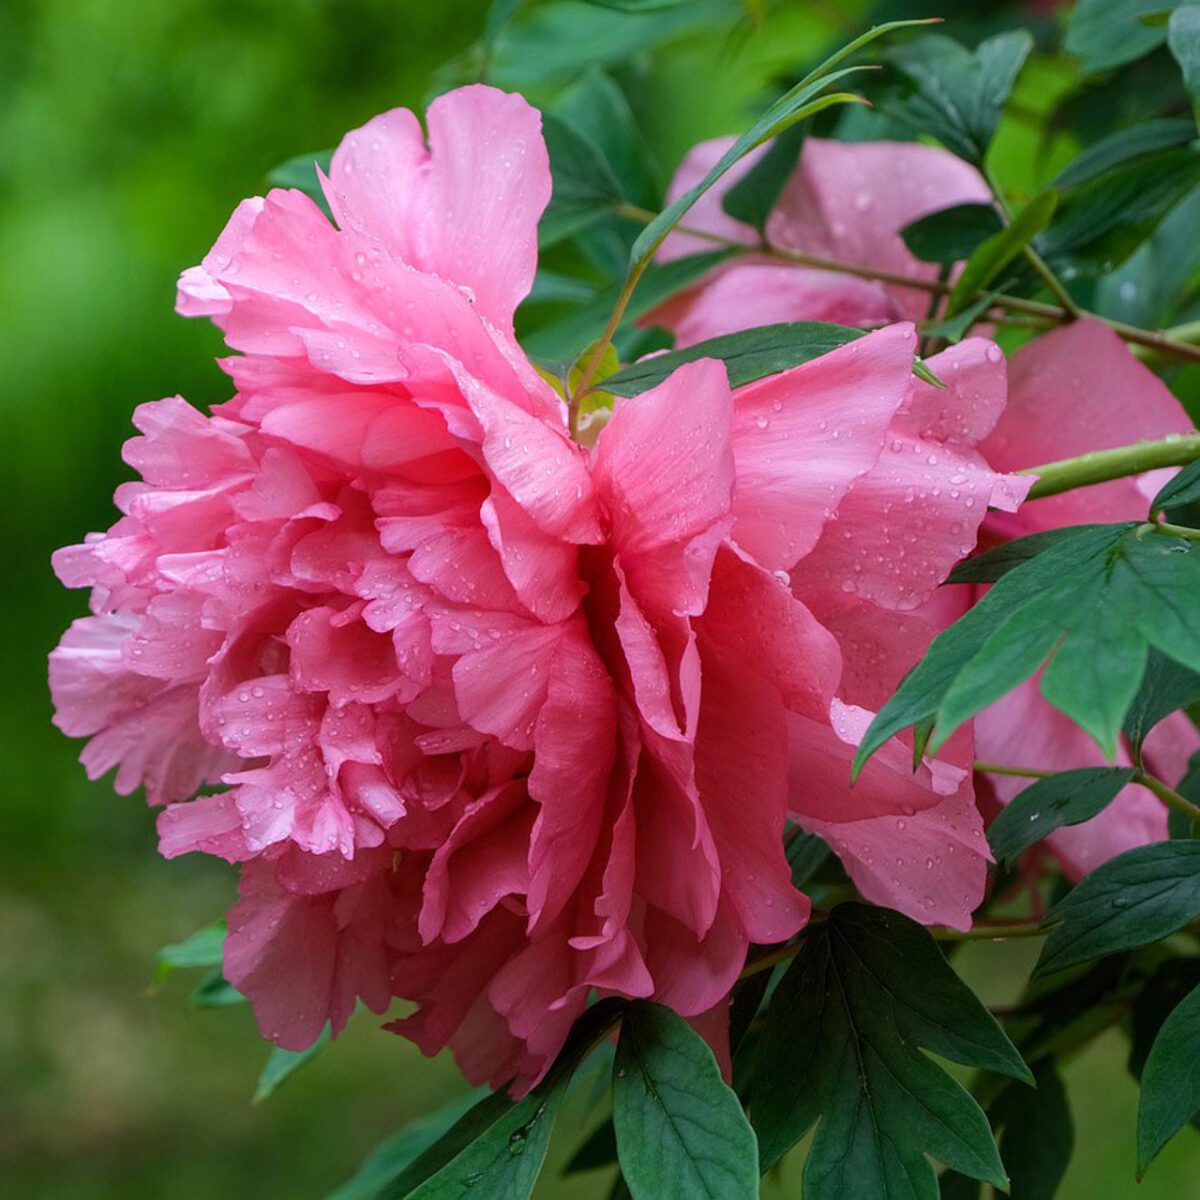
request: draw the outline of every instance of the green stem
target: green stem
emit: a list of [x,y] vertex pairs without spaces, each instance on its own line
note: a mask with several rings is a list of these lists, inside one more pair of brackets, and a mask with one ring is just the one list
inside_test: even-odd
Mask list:
[[[1040,277],[1065,311],[1074,319],[1082,315],[1082,311],[1053,271],[1029,243],[1022,247],[1022,254]],[[1012,217],[1001,187],[990,170],[985,170],[986,181],[991,189],[999,212],[1005,225],[1011,224]]]
[[1092,452],[1079,456],[1021,470],[1016,473],[1037,475],[1038,479],[1029,493],[1029,500],[1054,495],[1077,488],[1139,473],[1157,468],[1186,465],[1200,458],[1200,433],[1170,436],[1160,441],[1142,442],[1127,446]]
[[605,353],[617,331],[636,287],[650,260],[646,259],[637,264],[630,272],[625,281],[606,326],[595,346],[592,355],[583,370],[573,395],[577,399],[588,392]]
[[1200,821],[1200,808],[1159,779],[1143,770],[1136,770],[1132,782],[1140,785],[1150,791],[1166,805],[1185,815],[1194,822]]
[[1157,522],[1152,525],[1152,531],[1159,534],[1195,541],[1200,541],[1200,529],[1179,526],[1166,522]]
[[973,765],[975,771],[996,775],[1020,777],[1035,779],[1047,778],[1056,773],[1052,771],[1027,768],[976,761]]
[[964,931],[946,927],[932,927],[931,932],[936,939],[947,941],[985,941],[1044,936],[1047,932],[1037,920],[1023,922],[999,922],[979,923]]
[[[1200,347],[1172,337],[1170,331],[1147,330],[1082,310],[1071,311],[1064,307],[997,293],[993,298],[994,306],[1008,313],[1022,314],[1052,324],[1062,324],[1083,317],[1104,322],[1125,341],[1165,355],[1200,363]],[[720,235],[680,224],[675,231],[717,245],[748,252],[758,253],[796,264],[853,276],[932,294],[944,294],[950,291],[950,284],[911,277],[905,274],[762,244],[751,246]],[[645,224],[657,214],[630,204],[622,204],[615,209],[616,215]]]

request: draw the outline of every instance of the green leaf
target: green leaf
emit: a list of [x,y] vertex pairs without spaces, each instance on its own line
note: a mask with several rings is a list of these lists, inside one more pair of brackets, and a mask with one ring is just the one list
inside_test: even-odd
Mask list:
[[682,350],[656,355],[632,365],[604,379],[605,390],[627,397],[639,394],[663,381],[681,365],[706,358],[717,358],[725,363],[731,387],[735,388],[815,359],[863,336],[862,330],[821,322],[797,322],[759,327],[699,342]]
[[1200,500],[1200,461],[1196,461],[1183,468],[1157,493],[1151,505],[1151,512],[1155,513],[1171,508],[1179,507]]
[[1044,1058],[1034,1066],[1034,1090],[1021,1083],[1008,1084],[987,1109],[993,1123],[1001,1126],[1000,1155],[1011,1180],[1008,1192],[1012,1200],[1053,1200],[1069,1164],[1074,1146],[1074,1130],[1065,1090],[1051,1058]]
[[1099,767],[1066,771],[1036,782],[1022,791],[1004,807],[988,829],[989,846],[998,862],[1009,862],[1058,828],[1077,824],[1097,816],[1133,778],[1134,768],[1109,768]]
[[162,947],[156,954],[154,960],[154,980],[157,985],[177,968],[220,967],[223,960],[222,949],[227,930],[224,920],[219,920],[195,933],[182,941]]
[[503,28],[516,14],[525,0],[492,0],[485,17],[484,32],[483,36],[485,42],[489,43],[493,42]]
[[246,997],[225,980],[219,967],[207,973],[189,995],[189,1003],[196,1008],[209,1008],[229,1006],[245,1003]]
[[[599,291],[588,301],[553,323],[540,328],[521,339],[526,352],[545,363],[565,366],[574,360],[581,348],[595,341],[603,330],[615,304],[620,288],[616,286]],[[624,316],[621,327],[626,328],[634,321],[693,283],[729,256],[729,250],[687,256],[664,263],[653,263],[647,268]]]
[[728,215],[761,231],[765,230],[768,217],[785,185],[798,163],[804,137],[804,127],[798,124],[792,126],[774,139],[765,153],[722,197],[722,206]]
[[992,1016],[950,967],[929,932],[899,913],[860,904],[843,904],[807,934],[804,946],[772,996],[759,1053],[761,1068],[752,1085],[751,1111],[764,1167],[770,1167],[819,1121],[802,1178],[805,1200],[841,1200],[853,1196],[936,1198],[938,1184],[928,1155],[962,1173],[1004,1187],[1007,1182],[985,1116],[974,1099],[921,1050],[955,1061],[1029,1081],[1029,1070]]
[[724,1082],[710,1048],[680,1016],[660,1005],[641,1002],[633,1004],[624,1022],[613,1068],[614,1119],[621,1171],[635,1200],[694,1200],[697,1196],[716,1200],[753,1200],[758,1194],[758,1157],[754,1134],[733,1091]]
[[475,1089],[431,1113],[415,1120],[377,1146],[363,1161],[355,1175],[327,1196],[325,1200],[376,1200],[381,1190],[401,1173],[409,1164],[438,1140],[471,1108],[487,1093],[486,1089]]
[[630,254],[630,267],[632,271],[650,258],[669,233],[698,199],[703,195],[733,166],[755,148],[772,139],[800,121],[834,104],[856,102],[861,98],[843,93],[820,95],[828,86],[861,68],[832,69],[840,62],[880,36],[899,29],[927,23],[922,21],[895,21],[875,26],[833,54],[769,107],[732,145],[697,184],[670,204],[650,222],[635,241]]
[[596,1128],[574,1153],[561,1173],[567,1175],[607,1167],[617,1162],[617,1148],[615,1128],[613,1121],[610,1117]]
[[1162,44],[1167,35],[1166,27],[1144,23],[1140,18],[1161,12],[1170,6],[1170,0],[1080,0],[1070,14],[1064,44],[1066,51],[1082,60],[1080,65],[1085,74],[1093,74],[1126,64],[1144,56]]
[[1158,650],[1152,650],[1149,655],[1145,673],[1138,691],[1123,723],[1124,729],[1132,744],[1136,755],[1147,735],[1158,723],[1170,714],[1200,699],[1200,675],[1172,660]]
[[1186,89],[1191,97],[1194,106],[1200,105],[1200,5],[1193,3],[1183,3],[1172,12],[1168,25],[1168,46],[1181,68]]
[[329,173],[333,150],[325,150],[293,157],[276,167],[267,174],[266,181],[273,187],[298,189],[313,199],[327,216],[332,216],[319,181],[317,169]]
[[1108,527],[1099,524],[1062,527],[1043,531],[1001,544],[985,552],[973,556],[958,564],[947,579],[947,583],[994,583],[1012,570],[1062,541],[1071,539],[1081,533],[1098,531]]
[[1140,1081],[1155,1040],[1167,1018],[1189,993],[1200,984],[1200,957],[1172,957],[1159,964],[1137,992],[1129,1022],[1130,1045],[1127,1067],[1132,1076]]
[[984,290],[1018,256],[1047,225],[1054,213],[1058,197],[1055,191],[1047,191],[1035,198],[1003,229],[980,243],[967,260],[959,277],[953,287],[947,302],[946,315],[951,316],[965,308],[973,299],[977,292]]
[[1034,43],[1031,35],[1022,29],[1002,33],[984,41],[972,52],[949,38],[939,35],[925,36],[891,52],[888,59],[906,76],[916,91],[889,110],[920,133],[934,136],[955,154],[977,165],[982,163],[1016,79]]
[[316,1057],[329,1044],[330,1038],[329,1026],[326,1027],[312,1045],[301,1051],[291,1051],[276,1046],[272,1049],[258,1080],[252,1103],[257,1104],[267,1100],[288,1079],[297,1071]]
[[1200,1112],[1200,986],[1197,986],[1167,1017],[1150,1052],[1142,1075],[1138,1119],[1138,1174],[1139,1180],[1164,1145],[1193,1117]]
[[942,338],[948,342],[956,344],[962,340],[994,302],[996,292],[986,292],[953,317],[921,322],[920,328],[925,336]]
[[1060,190],[1078,186],[1130,161],[1168,149],[1187,144],[1196,137],[1196,127],[1194,122],[1185,118],[1160,118],[1115,131],[1088,145],[1054,180],[1052,186]]
[[553,189],[551,199],[539,225],[539,246],[546,248],[574,234],[614,212],[623,199],[621,185],[602,152],[591,140],[551,113],[544,113],[542,118],[545,141],[550,160]]
[[1047,913],[1043,923],[1051,932],[1035,968],[1035,976],[1047,975],[1089,960],[1155,942],[1178,930],[1200,914],[1200,840],[1184,840],[1159,843],[1130,850],[1095,869]]
[[806,833],[797,827],[790,836],[785,848],[785,853],[791,869],[793,886],[801,891],[830,857],[832,852],[826,843],[818,835]]
[[554,106],[554,114],[595,145],[601,152],[612,173],[620,182],[620,189],[626,199],[641,206],[657,207],[661,198],[658,167],[623,92],[610,76],[593,67],[558,98]]
[[1162,151],[1119,166],[1063,193],[1054,221],[1035,242],[1036,249],[1051,267],[1067,278],[1081,274],[1103,274],[1127,259],[1153,232],[1169,212],[1200,179],[1200,153],[1190,146]]
[[541,1084],[517,1102],[505,1092],[492,1093],[472,1107],[436,1142],[409,1164],[381,1193],[382,1200],[463,1200],[469,1197],[495,1197],[499,1200],[523,1200],[531,1194],[544,1161],[554,1123],[565,1100],[574,1070],[597,1038],[610,1027],[624,1006],[618,1000],[604,1000],[588,1010],[575,1026],[566,1046]]
[[994,206],[986,203],[967,203],[936,211],[911,223],[901,230],[901,234],[910,252],[923,261],[945,264],[952,264],[965,259],[986,239],[1000,232],[1003,228],[1001,220]]
[[1092,735],[1111,754],[1126,713],[1138,692],[1150,646],[1194,671],[1200,670],[1200,546],[1182,539],[1146,532],[1146,527],[1130,524],[1082,528],[1051,543],[1033,558],[1009,570],[965,616],[940,634],[871,724],[855,757],[855,772],[894,732],[932,717],[937,725],[929,746],[936,751],[962,723],[1029,677],[1050,657],[1041,685],[1047,699]]

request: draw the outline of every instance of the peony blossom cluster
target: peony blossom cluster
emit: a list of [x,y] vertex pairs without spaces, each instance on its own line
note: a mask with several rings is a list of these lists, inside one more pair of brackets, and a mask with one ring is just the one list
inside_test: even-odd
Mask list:
[[[975,169],[944,150],[916,143],[880,142],[846,143],[812,138],[807,142],[765,225],[766,247],[821,257],[929,283],[938,269],[913,257],[900,237],[902,228],[925,215],[959,204],[991,201],[990,189]],[[1017,471],[1076,455],[1192,431],[1192,422],[1161,379],[1141,364],[1108,326],[1089,318],[1039,336],[1015,351],[1008,369],[1008,405],[995,409],[994,425],[974,427],[980,449],[996,470]],[[762,251],[728,262],[652,314],[651,321],[671,327],[681,345],[780,320],[823,320],[868,327],[923,314],[929,303],[925,290],[796,265]],[[979,761],[1052,771],[1105,764],[1106,759],[1092,738],[1044,700],[1035,677],[984,711],[973,722]],[[1168,470],[1098,484],[1024,504],[1019,512],[991,511],[980,532],[983,546],[1061,526],[1145,519],[1149,503],[1172,472]],[[1117,854],[1167,836],[1167,814],[1163,804],[1142,788],[1130,785],[1103,812],[1083,825],[1056,830],[1044,843],[1074,880]],[[1184,775],[1190,754],[1200,748],[1200,735],[1185,713],[1173,713],[1151,731],[1142,751],[1146,767],[1173,785]],[[756,160],[750,157],[688,214],[687,227],[751,246],[760,245],[759,233],[723,212],[722,195]],[[669,189],[672,198],[693,187],[733,141],[719,138],[693,148]],[[971,587],[957,587],[923,611],[936,630],[963,614],[977,596]],[[1006,803],[1029,784],[1021,778],[987,774],[981,801]],[[680,233],[662,248],[668,259],[712,244]],[[900,672],[914,664],[925,646],[919,638],[908,656],[897,647]],[[1118,763],[1129,764],[1128,748],[1120,748]]]
[[966,927],[983,891],[987,852],[972,790],[970,730],[913,773],[909,748],[885,746],[852,790],[848,765],[866,724],[944,619],[937,585],[972,547],[989,508],[1015,512],[1031,481],[997,471],[982,452],[1006,406],[1006,363],[990,341],[969,338],[931,361],[946,390],[916,379],[911,305],[873,290],[876,331],[815,361],[731,392],[722,363],[701,359],[616,408],[592,449],[570,440],[567,407],[515,344],[512,317],[535,275],[537,223],[552,187],[538,116],[521,98],[478,85],[449,93],[430,105],[426,135],[410,111],[391,111],[345,137],[322,183],[333,221],[306,194],[282,189],[241,203],[204,262],[180,278],[179,311],[213,319],[236,354],[222,361],[235,393],[209,416],[176,397],[139,407],[124,457],[141,477],[117,490],[118,522],[54,558],[65,584],[91,588],[91,615],[75,622],[50,660],[59,727],[88,741],[82,760],[93,778],[115,767],[119,792],[145,787],[166,857],[197,850],[241,865],[240,898],[230,913],[224,973],[252,1002],[264,1034],[292,1050],[342,1026],[358,1002],[380,1013],[398,996],[409,1008],[392,1026],[431,1054],[449,1044],[469,1078],[526,1088],[542,1075],[592,994],[657,998],[712,1032],[751,943],[781,942],[805,924],[810,904],[792,885],[783,839],[788,818],[828,839],[864,895],[926,921]]

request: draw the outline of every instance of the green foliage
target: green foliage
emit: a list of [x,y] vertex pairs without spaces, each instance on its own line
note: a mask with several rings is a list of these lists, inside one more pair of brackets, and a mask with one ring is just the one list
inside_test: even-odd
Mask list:
[[989,846],[998,862],[1011,862],[1027,849],[1060,827],[1078,824],[1099,814],[1133,778],[1133,768],[1082,768],[1064,772],[1033,783],[1005,806],[988,830]]
[[722,205],[727,214],[764,232],[767,219],[786,182],[796,166],[803,144],[804,126],[796,123],[775,138],[761,157],[724,195]]
[[1088,73],[1106,71],[1138,59],[1163,43],[1167,35],[1166,23],[1152,19],[1172,7],[1170,0],[1080,0],[1070,14],[1064,45],[1067,52],[1080,58],[1082,69]]
[[1012,1200],[1053,1200],[1068,1166],[1074,1147],[1075,1133],[1065,1089],[1053,1059],[1046,1057],[1033,1067],[1033,1087],[1017,1082],[1007,1084],[986,1109],[993,1125],[1000,1128],[999,1151],[1011,1180],[1007,1191]]
[[906,245],[912,254],[923,261],[950,264],[967,259],[982,242],[1002,231],[1002,221],[992,204],[968,203],[937,211],[919,219],[905,227],[901,232]]
[[856,756],[857,770],[893,733],[931,717],[937,725],[930,744],[935,750],[966,720],[1028,678],[1049,658],[1040,686],[1046,698],[1090,733],[1111,758],[1126,714],[1139,690],[1150,646],[1192,670],[1200,669],[1200,608],[1178,606],[1176,596],[1200,594],[1200,555],[1194,542],[1147,533],[1145,528],[1133,524],[1093,527],[1041,544],[1039,553],[1006,572],[979,603],[940,636],[874,720]]
[[997,129],[1003,107],[1033,45],[1032,36],[1022,29],[999,34],[985,41],[972,52],[951,39],[940,35],[929,35],[889,53],[889,60],[906,76],[914,91],[889,109],[918,133],[932,135],[958,156],[981,165]]
[[1048,912],[1043,923],[1051,930],[1035,969],[1035,976],[1047,975],[1103,956],[1149,944],[1170,935],[1200,915],[1200,841],[1188,840],[1152,844],[1128,851],[1094,870]]
[[327,1026],[312,1045],[301,1051],[293,1051],[274,1046],[271,1051],[257,1083],[252,1102],[258,1104],[271,1097],[281,1085],[300,1069],[319,1055],[330,1042],[329,1030]]
[[622,1173],[634,1200],[688,1200],[699,1195],[717,1200],[753,1200],[758,1194],[758,1156],[754,1133],[734,1092],[723,1082],[713,1054],[701,1038],[676,1013],[659,1005],[634,1003],[624,1020],[613,1070],[614,1123]]
[[814,928],[772,997],[759,1053],[760,1069],[752,1092],[751,1111],[764,1167],[769,1167],[819,1121],[804,1172],[805,1196],[812,1200],[839,1200],[848,1195],[936,1197],[938,1184],[926,1154],[964,1174],[1003,1187],[1007,1181],[987,1122],[976,1101],[926,1056],[923,1049],[960,1063],[1029,1081],[1028,1068],[990,1014],[955,974],[926,930],[898,913],[847,903]]
[[969,305],[977,293],[987,288],[1030,244],[1038,233],[1045,229],[1055,211],[1058,198],[1056,191],[1046,191],[1028,204],[1012,222],[980,243],[967,259],[947,301],[946,316],[954,316]]
[[1138,1118],[1138,1172],[1140,1177],[1164,1146],[1186,1123],[1200,1112],[1200,986],[1197,986],[1166,1018],[1149,1054],[1142,1076],[1142,1087]]

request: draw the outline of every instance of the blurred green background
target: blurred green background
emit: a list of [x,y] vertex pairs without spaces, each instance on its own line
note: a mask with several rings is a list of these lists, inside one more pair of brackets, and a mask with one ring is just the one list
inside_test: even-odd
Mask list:
[[[0,835],[0,1194],[49,1199],[323,1197],[384,1136],[463,1089],[449,1060],[427,1061],[368,1016],[263,1106],[249,1103],[266,1052],[246,1007],[190,1011],[182,973],[151,993],[153,952],[219,916],[233,895],[233,872],[216,862],[156,858],[152,818],[137,798],[115,799],[106,780],[89,786],[75,760],[79,748],[51,729],[44,657],[85,600],[58,587],[48,567],[50,551],[112,521],[111,490],[126,474],[118,455],[135,404],[178,392],[200,405],[225,398],[215,331],[173,315],[174,278],[203,255],[239,197],[261,190],[264,171],[290,156],[334,144],[342,132],[388,106],[421,104],[439,65],[465,50],[481,30],[487,0],[432,4],[401,0],[3,0],[0,4],[0,361],[4,366],[4,474],[17,485],[2,513],[5,554]],[[771,76],[854,23],[857,4],[794,4],[750,35],[679,36],[664,53],[654,74],[638,74],[634,99],[652,145],[668,169],[692,140],[738,129]],[[1188,1131],[1169,1148],[1140,1188],[1132,1182],[1135,1087],[1123,1071],[1124,1044],[1115,1033],[1068,1070],[1081,1147],[1063,1193],[1067,1200],[1178,1199],[1200,1195],[1198,1144]],[[1025,950],[982,947],[963,959],[988,999],[1011,1000]],[[589,35],[544,64],[543,83],[612,48]],[[550,1169],[540,1196],[603,1196],[608,1179],[592,1174],[561,1182]],[[579,1107],[562,1123],[551,1165],[560,1160],[590,1120]],[[794,1164],[764,1195],[799,1195]],[[1017,179],[1030,169],[1017,134],[1006,167]]]

